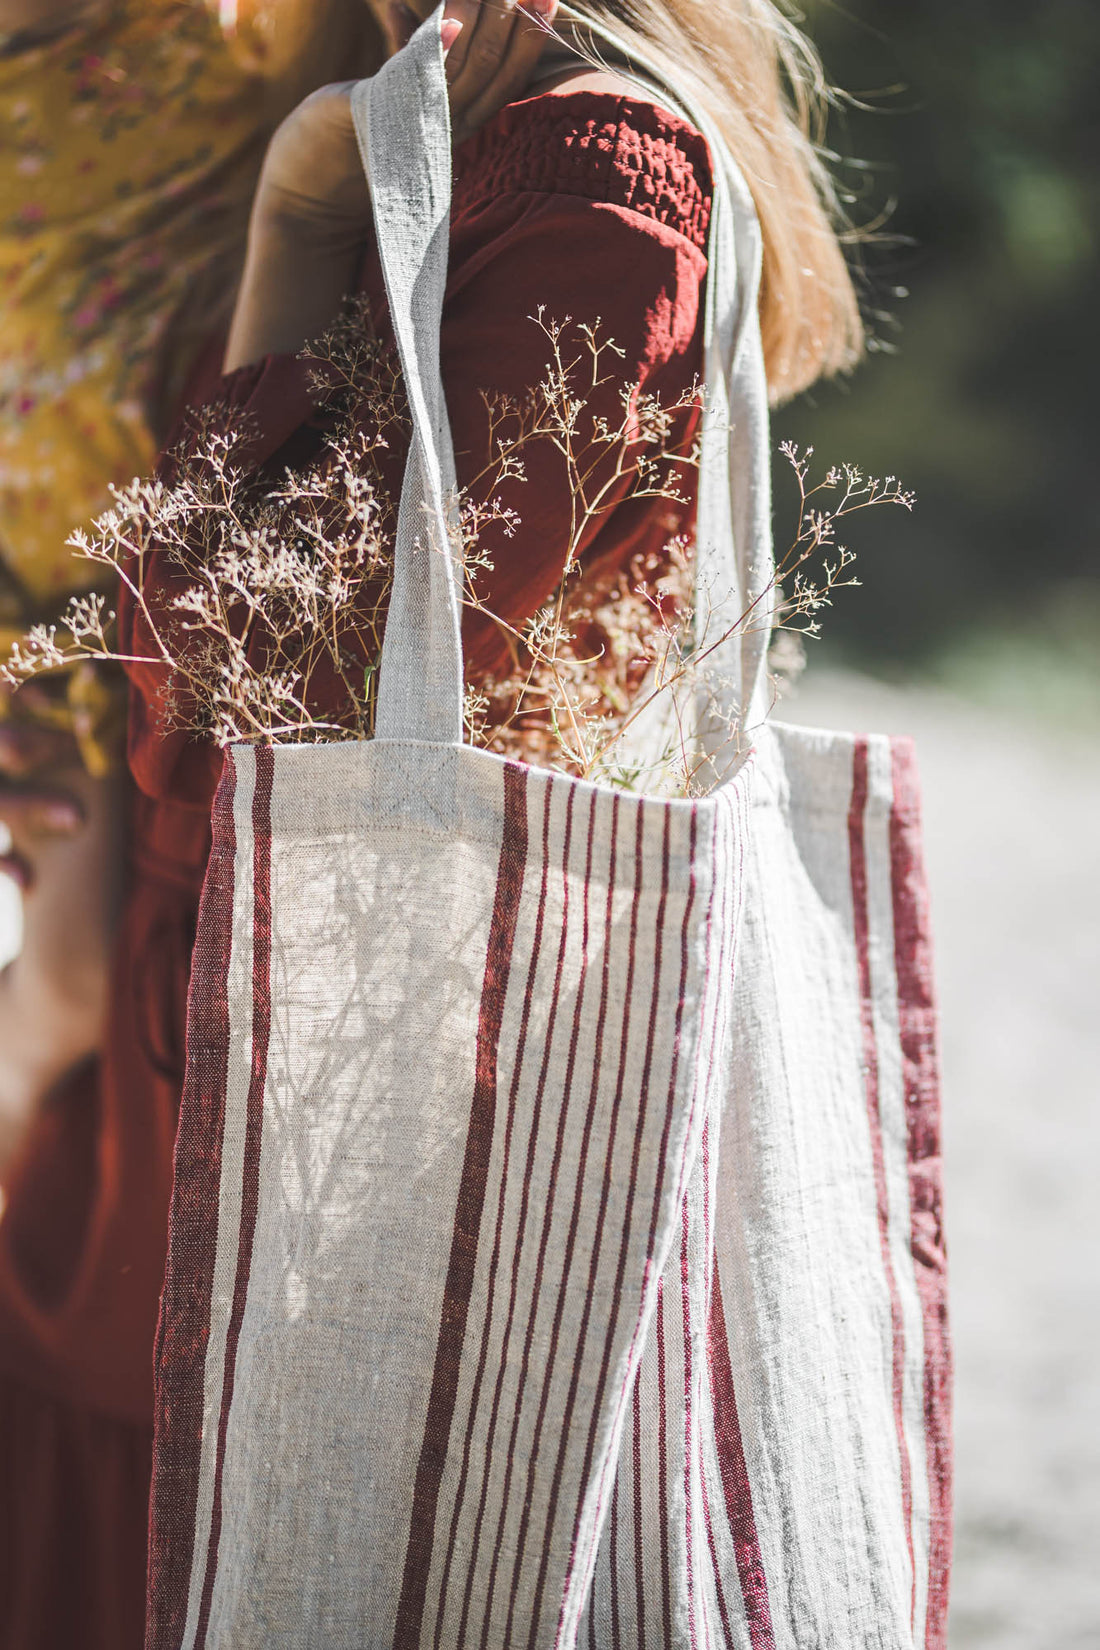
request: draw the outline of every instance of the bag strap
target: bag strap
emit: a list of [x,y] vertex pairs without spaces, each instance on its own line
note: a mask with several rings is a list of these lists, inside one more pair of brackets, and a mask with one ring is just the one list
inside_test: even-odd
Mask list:
[[375,738],[458,743],[463,730],[463,677],[459,598],[461,544],[455,517],[457,486],[452,442],[440,373],[440,334],[449,255],[452,136],[440,30],[442,6],[375,77],[357,83],[351,94],[352,116],[369,183],[377,242],[413,427],[399,508],[393,582],[380,660]]
[[[355,85],[351,110],[370,186],[377,241],[414,430],[400,504],[393,583],[380,664],[375,737],[452,743],[461,741],[463,693],[459,592],[461,546],[453,517],[457,489],[452,444],[440,373],[440,333],[449,247],[451,183],[451,131],[440,29],[442,6],[375,77]],[[768,709],[766,613],[760,629],[730,636],[744,614],[765,603],[773,576],[768,405],[757,305],[762,255],[760,230],[750,192],[726,145],[707,113],[666,93],[660,68],[630,47],[627,74],[650,97],[694,124],[707,141],[714,171],[704,338],[706,397],[702,424],[698,506],[695,647],[706,655],[700,672],[718,698],[736,699],[738,712],[750,728],[762,721]],[[627,51],[611,30],[576,19],[623,56]]]
[[698,733],[703,745],[728,743],[728,714],[712,728],[714,703],[735,711],[750,731],[762,723],[771,707],[767,668],[774,561],[771,520],[770,419],[758,305],[762,266],[762,237],[752,194],[719,129],[706,109],[670,90],[658,62],[632,44],[627,48],[611,29],[563,5],[559,11],[613,50],[616,70],[657,103],[697,128],[707,143],[713,173],[704,315],[704,398],[697,499],[694,651],[701,659],[697,686],[700,699]]

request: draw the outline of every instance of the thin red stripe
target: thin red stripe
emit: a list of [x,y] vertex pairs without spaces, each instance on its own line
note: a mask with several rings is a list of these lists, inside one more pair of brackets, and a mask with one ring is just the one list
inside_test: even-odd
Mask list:
[[[710,1172],[709,1141],[710,1119],[709,1116],[703,1127],[701,1150],[703,1169],[703,1214],[704,1244],[707,1268],[706,1289],[706,1306],[708,1311],[714,1275],[717,1263],[716,1256],[712,1243],[710,1220]],[[716,1110],[720,1124],[720,1111]]]
[[721,1566],[718,1557],[704,1466],[701,1470],[701,1484],[704,1520],[712,1566],[712,1571],[720,1618],[727,1650],[735,1650],[722,1581]]
[[527,859],[528,839],[526,792],[527,769],[511,763],[504,768],[504,811],[501,852],[487,950],[476,1046],[474,1089],[430,1394],[422,1446],[414,1484],[412,1517],[392,1650],[415,1650],[419,1643],[434,1541],[439,1493],[449,1445],[496,1121],[498,1046]]
[[732,1537],[752,1650],[776,1650],[767,1586],[737,1408],[722,1295],[720,1270],[716,1267],[707,1334],[707,1356],[713,1404],[716,1450],[728,1524]]
[[229,1040],[228,973],[231,957],[236,846],[234,800],[236,777],[232,754],[227,754],[212,811],[213,846],[204,881],[188,997],[186,1074],[174,1160],[169,1249],[154,1352],[156,1375],[156,1425],[150,1519],[147,1628],[147,1650],[178,1650],[185,1628],[195,1537],[194,1525],[201,1457],[206,1357],[214,1276]]
[[[648,1108],[648,1096],[661,982],[664,927],[669,885],[669,820],[666,812],[664,826],[662,880],[654,933],[653,977],[645,1054],[639,1092],[639,1106],[633,1134],[633,1144],[622,1235],[612,1298],[613,1306],[606,1336],[603,1356],[586,1446],[582,1482],[586,1484],[591,1467],[595,1439],[617,1326],[617,1305],[620,1300],[631,1236],[642,1140]],[[621,1095],[628,1049],[629,1014],[632,1003],[635,960],[636,920],[632,919],[631,937],[626,994],[627,1018],[625,1023],[617,1085],[616,1105]],[[636,869],[634,911],[636,915],[642,884],[644,809],[638,809],[635,845]],[[606,1174],[611,1172],[610,1154],[615,1144],[611,1141]]]
[[880,1108],[878,1054],[874,1022],[870,956],[865,818],[868,796],[868,742],[858,738],[854,744],[853,777],[848,823],[853,920],[861,1006],[861,1022],[866,1102],[874,1179],[881,1258],[890,1304],[892,1347],[892,1399],[899,1457],[901,1507],[911,1574],[911,1622],[915,1612],[916,1583],[912,1520],[911,1464],[904,1428],[904,1380],[905,1348],[901,1301],[890,1248],[889,1203]]
[[[543,797],[542,854],[539,894],[509,1095],[492,1255],[490,1262],[485,1317],[479,1358],[469,1406],[469,1421],[465,1431],[462,1465],[452,1513],[447,1554],[440,1589],[434,1637],[434,1650],[440,1650],[451,1571],[456,1551],[457,1534],[469,1473],[475,1421],[478,1413],[481,1389],[488,1360],[495,1307],[495,1290],[501,1252],[518,1090],[524,1067],[524,1055],[544,930],[549,868],[548,846],[552,787],[546,783]],[[498,1375],[489,1428],[487,1448],[491,1451],[501,1387],[502,1363]],[[474,1541],[475,1558],[480,1531],[480,1514],[484,1507],[484,1484]]]
[[[638,917],[644,881],[644,809],[639,805],[636,815],[634,851],[635,874],[630,926],[619,1061],[612,1107],[604,1175],[605,1184],[611,1184],[614,1155],[618,1137],[618,1122],[624,1091],[626,1065],[629,1056],[638,937]],[[615,1305],[620,1297],[631,1230],[640,1147],[640,1118],[633,1132],[633,1149],[621,1240],[612,1299],[612,1312],[607,1329],[595,1401],[592,1408],[581,1476],[582,1483],[586,1484],[590,1473],[603,1394],[608,1376],[617,1319]]]
[[645,1575],[645,1557],[643,1545],[643,1524],[641,1446],[641,1408],[640,1397],[641,1369],[639,1368],[635,1380],[633,1392],[632,1480],[633,1498],[633,1524],[635,1547],[635,1583],[637,1618],[636,1623],[638,1650],[645,1650],[646,1642]]
[[660,1541],[660,1572],[664,1642],[665,1646],[672,1646],[671,1611],[671,1577],[669,1543],[670,1509],[668,1491],[667,1456],[668,1446],[667,1429],[666,1371],[663,1276],[657,1284],[656,1329],[658,1396],[658,1521]]
[[689,1279],[689,1194],[686,1194],[682,1206],[682,1232],[680,1273],[683,1334],[684,1386],[684,1449],[685,1537],[689,1634],[692,1650],[697,1645],[692,1482],[693,1442],[691,1310]]
[[[655,1240],[663,1189],[681,1047],[682,1024],[689,956],[688,936],[696,889],[695,857],[698,809],[692,808],[689,847],[690,864],[689,887],[681,929],[681,962],[671,1065],[657,1168],[643,1282],[643,1301],[628,1350],[627,1371],[633,1371],[645,1312],[645,1288],[656,1270]],[[659,1000],[665,915],[669,885],[670,855],[670,813],[664,812],[661,894],[658,907],[654,951],[654,981],[632,1165],[629,1210],[632,1205],[644,1121],[648,1107],[648,1090]],[[630,1233],[630,1223],[625,1222],[611,1316],[596,1401],[593,1406],[582,1485],[587,1486],[595,1427],[601,1410],[612,1337],[617,1325],[617,1311]],[[577,1540],[585,1489],[577,1510],[566,1592],[573,1576],[577,1555]],[[610,1457],[605,1463],[597,1490],[596,1523],[603,1508],[608,1473],[613,1467]],[[616,1403],[614,1426],[617,1431],[633,1377],[629,1372]],[[678,1196],[682,1196],[690,1167],[685,1161],[680,1177]],[[689,1136],[699,1085],[693,1088],[688,1123]],[[563,1612],[555,1643],[560,1646],[564,1622]],[[643,814],[639,811],[639,839]],[[660,1282],[658,1278],[658,1304],[660,1300]]]
[[952,1455],[951,1422],[952,1361],[947,1311],[946,1256],[943,1232],[943,1199],[936,1013],[927,896],[919,848],[919,798],[912,748],[908,741],[892,741],[893,804],[890,826],[895,964],[909,1144],[911,1244],[923,1320],[924,1360],[924,1414],[930,1498],[930,1537],[925,1650],[945,1650],[951,1543]]
[[621,1650],[621,1608],[619,1594],[618,1557],[619,1483],[617,1474],[613,1490],[610,1517],[610,1593],[612,1644],[611,1650]]
[[[512,1257],[510,1297],[493,1408],[493,1428],[484,1453],[483,1480],[472,1553],[467,1576],[457,1650],[462,1650],[465,1640],[483,1512],[485,1508],[492,1464],[492,1441],[502,1384],[508,1365],[508,1350],[517,1307],[520,1258],[524,1241],[543,1102],[555,1030],[569,929],[569,885],[568,874],[576,787],[570,786],[567,797],[562,860],[563,909],[561,932],[539,1076],[532,1111],[532,1123],[523,1183],[520,1215]],[[498,1568],[502,1552],[503,1527],[506,1520],[514,1461],[516,1424],[514,1420],[508,1451],[499,1515],[485,1597],[481,1642],[484,1650],[489,1629]],[[526,1365],[520,1374],[515,1413],[517,1418],[527,1378]]]
[[[577,1050],[584,1020],[590,956],[590,897],[597,791],[590,796],[582,900],[581,960],[558,1121],[524,1344],[521,1381],[518,1388],[509,1459],[515,1446],[541,1297],[563,1150],[569,1128]],[[528,1450],[526,1484],[516,1541],[504,1642],[512,1644],[514,1618],[533,1504],[533,1488],[546,1413],[550,1382],[555,1371],[568,1276],[575,1242],[584,1167],[591,1126],[590,1116],[582,1133],[582,1149],[569,1232],[549,1345],[544,1358],[543,1382],[537,1406],[534,1431]],[[544,1530],[543,1549],[533,1602],[529,1649],[537,1635],[538,1617],[552,1537],[552,1510]]]
[[217,1567],[222,1517],[222,1486],[228,1425],[235,1381],[237,1351],[247,1296],[258,1206],[263,1113],[271,1016],[270,989],[271,931],[271,796],[275,757],[270,747],[254,747],[255,779],[252,803],[253,851],[253,1005],[251,1067],[246,1112],[240,1225],[235,1283],[227,1334],[215,1467],[212,1510],[205,1574],[194,1643],[197,1650],[205,1645]]
[[[583,1195],[589,1148],[598,1106],[604,1033],[609,995],[614,893],[616,884],[619,795],[612,802],[611,836],[604,915],[604,936],[600,996],[595,1033],[591,1081],[579,1155],[571,1217],[552,1332],[551,1347],[540,1396],[539,1427],[540,1431],[557,1354],[558,1337],[565,1308],[578,1227],[585,1202]],[[534,1648],[551,1550],[551,1542],[573,1418],[601,1254],[603,1232],[611,1184],[609,1151],[605,1164],[581,1318],[575,1342],[570,1383],[562,1415],[534,1601],[528,1650]],[[537,1450],[537,1441],[528,1466],[528,1500],[530,1495]],[[588,871],[590,877],[592,838],[590,827]],[[587,894],[586,890],[585,953],[587,957]],[[579,997],[575,1033],[579,1026],[581,1002]],[[517,1569],[523,1553],[522,1540],[517,1558]],[[596,797],[593,793],[592,808],[594,817]]]

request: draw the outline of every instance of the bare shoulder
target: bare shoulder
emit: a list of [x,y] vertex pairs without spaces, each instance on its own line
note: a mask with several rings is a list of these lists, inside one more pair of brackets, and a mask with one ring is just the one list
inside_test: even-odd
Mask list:
[[627,79],[613,72],[580,64],[574,67],[569,67],[539,83],[537,89],[539,94],[568,94],[584,92],[607,96],[622,97],[637,96],[637,90]]

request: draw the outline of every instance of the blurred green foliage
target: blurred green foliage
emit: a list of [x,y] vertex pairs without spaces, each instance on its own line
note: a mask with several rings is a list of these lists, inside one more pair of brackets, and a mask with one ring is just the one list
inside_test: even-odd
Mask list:
[[[1095,406],[1100,368],[1100,245],[1098,241],[1100,70],[1100,0],[923,0],[905,5],[879,0],[808,0],[806,24],[821,49],[830,80],[849,94],[832,123],[829,142],[846,158],[839,169],[857,224],[887,213],[877,242],[862,249],[865,307],[874,329],[870,359],[848,382],[820,387],[777,416],[775,435],[814,445],[820,462],[851,461],[876,474],[895,472],[918,494],[916,513],[878,511],[854,523],[848,541],[858,554],[862,590],[842,593],[824,622],[826,645],[875,670],[933,668],[996,636],[1100,669],[1100,597]],[[794,497],[781,460],[777,466],[777,526],[781,536],[790,523]]]

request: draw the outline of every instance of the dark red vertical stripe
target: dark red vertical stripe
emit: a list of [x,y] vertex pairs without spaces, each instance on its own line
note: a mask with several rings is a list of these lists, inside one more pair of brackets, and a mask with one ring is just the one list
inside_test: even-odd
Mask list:
[[752,1650],[776,1650],[767,1586],[737,1408],[722,1295],[720,1272],[716,1267],[707,1332],[707,1356],[713,1404],[717,1453],[727,1520],[732,1535]]
[[229,1038],[228,973],[231,956],[236,845],[234,812],[235,772],[232,754],[227,754],[212,813],[213,844],[203,887],[188,997],[186,1073],[175,1153],[167,1264],[156,1339],[156,1433],[150,1513],[147,1628],[147,1650],[177,1650],[184,1634],[195,1537],[194,1523],[201,1456],[205,1370],[215,1261]]
[[[581,1479],[582,1499],[587,1489],[613,1345],[618,1326],[618,1305],[622,1293],[626,1262],[633,1233],[633,1215],[642,1143],[648,1111],[649,1087],[660,998],[665,921],[669,888],[669,814],[665,812],[662,850],[662,879],[653,938],[653,973],[643,1069],[639,1088],[638,1111],[634,1124],[630,1171],[612,1302],[595,1399],[592,1408]],[[617,1084],[616,1104],[621,1093],[628,1051],[637,933],[636,922],[632,919],[626,1000],[627,1009]],[[645,805],[638,807],[636,833],[635,917],[642,886]],[[655,1208],[659,1208],[664,1166],[662,1153],[656,1187]],[[651,1217],[647,1259],[651,1262],[656,1215]],[[665,1119],[665,1141],[670,1119]],[[579,1527],[581,1507],[577,1509],[577,1523]],[[673,1079],[677,1062],[673,1060]],[[609,1154],[615,1144],[609,1142]]]
[[720,1620],[723,1632],[726,1650],[735,1650],[727,1604],[725,1599],[721,1566],[718,1557],[706,1479],[705,1463],[701,1463],[702,1494],[703,1512]]
[[[581,960],[549,1179],[546,1192],[533,1288],[529,1306],[522,1367],[509,1450],[509,1469],[515,1452],[516,1438],[527,1387],[527,1379],[541,1299],[550,1235],[554,1228],[554,1215],[562,1156],[569,1127],[577,1051],[586,1011],[590,950],[590,899],[596,806],[599,792],[592,790],[589,800],[584,876],[582,889]],[[582,1161],[574,1194],[572,1218],[549,1344],[543,1360],[543,1379],[527,1461],[526,1483],[515,1545],[504,1639],[511,1644],[533,1502],[533,1487],[546,1415],[549,1387],[555,1371],[567,1279],[577,1227],[578,1204],[583,1184],[583,1162],[590,1134],[590,1122],[582,1131]],[[533,1606],[529,1650],[537,1635],[537,1616],[549,1553],[550,1532],[547,1528]]]
[[251,1067],[246,1106],[241,1213],[234,1292],[227,1332],[221,1402],[217,1439],[211,1525],[207,1550],[206,1569],[195,1636],[195,1650],[204,1650],[217,1567],[222,1518],[222,1485],[228,1425],[235,1381],[237,1351],[247,1297],[258,1204],[263,1111],[270,1029],[271,887],[271,830],[270,807],[275,755],[270,747],[258,746],[254,747],[255,777],[252,807],[253,849],[253,1001]]
[[635,1378],[633,1393],[632,1463],[633,1517],[636,1609],[636,1625],[638,1650],[646,1650],[645,1561],[643,1534],[643,1506],[641,1440],[641,1404],[640,1400],[641,1368]]
[[621,1639],[621,1608],[619,1594],[619,1552],[618,1548],[619,1536],[619,1479],[616,1475],[610,1512],[610,1600],[612,1643],[611,1650],[622,1650]]
[[658,1392],[658,1493],[660,1548],[660,1573],[662,1606],[663,1642],[666,1647],[672,1645],[671,1576],[669,1542],[670,1509],[668,1491],[667,1453],[668,1447],[665,1339],[663,1277],[658,1280],[655,1330],[656,1336]]
[[[518,1305],[519,1274],[534,1175],[545,1090],[550,1064],[569,933],[569,869],[576,786],[570,786],[567,797],[561,863],[563,899],[561,929],[539,1073],[533,1105],[519,1216],[512,1256],[510,1295],[491,1421],[491,1433],[485,1447],[481,1492],[468,1571],[456,1650],[464,1646],[476,1569],[476,1562],[492,1467],[492,1449],[504,1377],[508,1367],[510,1340]],[[515,1459],[516,1422],[514,1418],[508,1450],[497,1526],[484,1600],[477,1601],[483,1606],[482,1647],[486,1645],[499,1564]],[[527,1377],[527,1367],[521,1367],[514,1416],[518,1416]],[[543,852],[549,854],[548,820]]]
[[890,1250],[889,1203],[880,1107],[878,1057],[873,1010],[869,936],[868,881],[865,830],[865,819],[868,796],[868,742],[858,738],[854,745],[852,787],[848,823],[853,922],[861,1011],[862,1044],[866,1105],[875,1189],[881,1257],[890,1305],[892,1348],[892,1398],[899,1459],[901,1508],[911,1572],[911,1621],[915,1610],[916,1584],[912,1520],[912,1489],[911,1464],[904,1429],[904,1388],[905,1346],[900,1295]]
[[692,1479],[692,1469],[694,1464],[692,1390],[693,1374],[692,1359],[691,1311],[689,1267],[689,1193],[685,1194],[682,1206],[682,1227],[680,1271],[684,1374],[683,1384],[684,1402],[684,1447],[685,1543],[687,1578],[687,1599],[690,1645],[695,1650],[697,1644]]
[[[577,1558],[577,1533],[587,1491],[596,1428],[601,1412],[613,1338],[616,1332],[625,1261],[632,1230],[632,1211],[641,1143],[648,1106],[648,1092],[659,1009],[665,920],[670,880],[670,813],[664,810],[662,854],[662,884],[654,936],[653,983],[646,1048],[635,1131],[629,1193],[613,1299],[600,1376],[592,1409],[584,1466],[581,1476],[581,1499],[575,1516],[573,1546],[565,1587],[571,1582]],[[696,855],[698,809],[692,808],[689,844],[690,879],[681,927],[679,984],[674,1022],[673,1049],[664,1110],[647,1244],[644,1280],[647,1284],[656,1270],[656,1233],[663,1193],[680,1060],[684,1008],[689,959],[689,936],[696,891]],[[643,1305],[628,1352],[628,1366],[632,1371],[646,1308],[643,1291]],[[597,1518],[602,1507],[608,1471],[614,1471],[614,1462],[607,1461],[598,1486]],[[629,1378],[619,1395],[615,1419],[617,1424],[629,1399]],[[636,853],[641,859],[644,809],[639,808]],[[691,1165],[684,1164],[680,1177],[678,1195],[682,1195]],[[698,1097],[698,1083],[692,1091],[689,1131]],[[556,1644],[560,1643],[564,1615],[560,1621]],[[660,1307],[660,1283],[657,1279],[657,1300]]]
[[[480,1351],[470,1401],[469,1418],[464,1437],[462,1465],[453,1508],[448,1541],[448,1549],[440,1588],[434,1637],[434,1650],[440,1650],[451,1574],[456,1551],[457,1535],[469,1475],[473,1435],[489,1353],[496,1298],[496,1283],[501,1253],[518,1090],[523,1073],[527,1034],[543,940],[549,870],[549,827],[553,787],[544,784],[541,873],[536,916],[509,1093],[492,1254],[489,1269],[487,1299]],[[499,1371],[485,1447],[491,1451],[500,1399],[502,1367]],[[486,1487],[484,1483],[473,1547],[476,1555]],[[513,1278],[512,1301],[514,1309],[515,1285]]]
[[[635,873],[623,1002],[623,1019],[620,1033],[619,1056],[614,1098],[612,1102],[605,1167],[605,1182],[610,1186],[618,1135],[618,1121],[624,1093],[626,1068],[630,1050],[638,940],[638,917],[644,882],[644,806],[638,805],[636,812],[634,842]],[[620,1297],[632,1225],[643,1117],[635,1121],[632,1139],[632,1156],[612,1300],[613,1305],[607,1328],[595,1401],[592,1408],[581,1476],[582,1486],[587,1484],[593,1457],[603,1395],[608,1377],[617,1319],[614,1305]]]
[[926,1650],[945,1650],[951,1546],[952,1454],[951,1421],[952,1358],[947,1313],[947,1279],[944,1235],[937,1026],[927,894],[920,848],[920,810],[913,750],[908,741],[892,741],[893,804],[890,831],[895,966],[908,1133],[912,1252],[922,1309],[924,1350],[924,1418],[930,1494],[930,1543],[926,1635]]
[[501,851],[488,941],[476,1046],[474,1089],[461,1178],[423,1441],[414,1484],[411,1524],[392,1650],[418,1650],[434,1542],[439,1493],[449,1445],[496,1120],[498,1045],[528,851],[526,768],[511,763],[504,768],[504,810]]
[[[602,1070],[602,1056],[609,995],[613,920],[613,902],[616,885],[619,795],[611,803],[611,841],[605,891],[601,983],[594,1042],[592,1074],[581,1141],[568,1234],[551,1337],[551,1347],[540,1397],[538,1431],[543,1424],[556,1357],[558,1338],[564,1314],[576,1240],[582,1213],[587,1213],[585,1186],[589,1148],[597,1111]],[[533,1608],[528,1650],[534,1650],[552,1544],[553,1530],[572,1425],[602,1249],[603,1234],[611,1186],[610,1166],[613,1147],[610,1142],[606,1153],[583,1306],[574,1344],[571,1377],[560,1425]],[[578,996],[574,1043],[579,1029],[583,997]],[[528,1497],[536,1459],[534,1450],[528,1465]],[[613,1131],[618,1109],[613,1106],[610,1122]],[[588,872],[590,877],[592,839],[590,834]],[[516,1565],[523,1559],[521,1543]],[[597,794],[593,792],[592,805],[594,814]],[[587,954],[587,902],[585,949]]]

